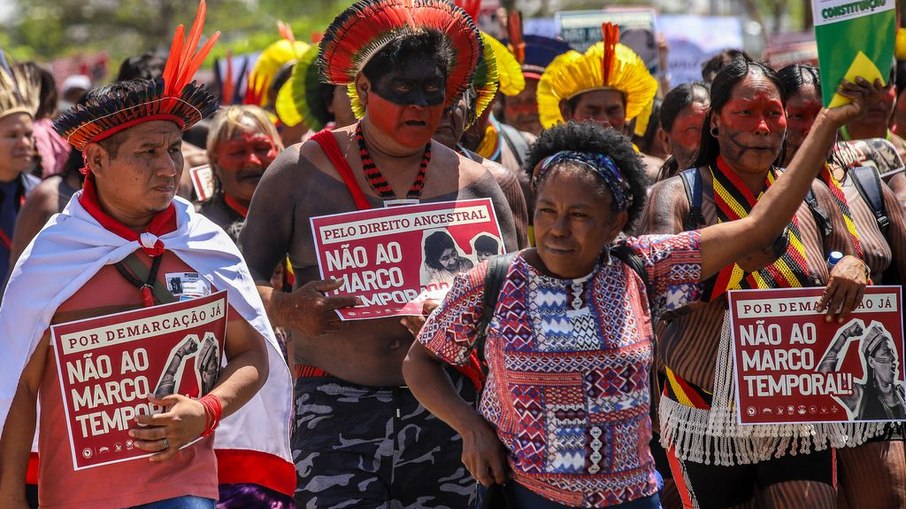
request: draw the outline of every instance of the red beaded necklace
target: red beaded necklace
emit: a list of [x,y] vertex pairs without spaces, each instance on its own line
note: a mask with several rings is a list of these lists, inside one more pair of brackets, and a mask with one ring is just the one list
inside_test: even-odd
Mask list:
[[[356,127],[355,134],[363,166],[363,172],[372,190],[382,198],[387,199],[397,199],[396,195],[372,159],[366,145],[360,121]],[[416,177],[407,194],[406,199],[419,199],[425,183],[426,175],[426,170],[431,158],[431,142],[429,141],[425,146],[425,150]]]

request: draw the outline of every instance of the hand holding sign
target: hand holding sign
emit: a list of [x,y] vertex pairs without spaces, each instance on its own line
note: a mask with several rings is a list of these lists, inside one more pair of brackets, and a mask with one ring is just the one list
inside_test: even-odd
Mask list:
[[135,439],[134,443],[137,448],[146,451],[156,453],[150,457],[150,461],[158,462],[169,460],[183,446],[198,438],[205,430],[207,419],[204,406],[197,400],[176,394],[160,398],[153,396],[149,398],[151,403],[165,408],[166,411],[152,415],[137,415],[135,421],[140,427],[129,429],[129,436]]
[[819,305],[820,310],[827,310],[826,321],[831,322],[835,316],[838,323],[842,323],[845,316],[851,313],[861,301],[867,282],[867,277],[864,262],[853,256],[848,255],[841,259],[831,270],[829,279]]
[[339,330],[341,321],[336,313],[338,309],[354,307],[360,304],[359,298],[355,296],[329,296],[324,294],[338,290],[344,284],[341,279],[313,280],[294,291],[286,297],[289,301],[288,314],[283,322],[290,328],[307,336],[321,336],[333,333]]
[[869,108],[880,101],[882,91],[884,86],[881,80],[876,80],[872,83],[858,76],[854,83],[843,80],[838,89],[838,94],[852,101],[842,105],[830,107],[826,110],[826,117],[833,125],[842,126],[868,112]]
[[417,337],[427,318],[440,304],[440,302],[434,299],[429,298],[424,302],[421,316],[407,316],[402,318],[401,322],[409,331],[413,337]]

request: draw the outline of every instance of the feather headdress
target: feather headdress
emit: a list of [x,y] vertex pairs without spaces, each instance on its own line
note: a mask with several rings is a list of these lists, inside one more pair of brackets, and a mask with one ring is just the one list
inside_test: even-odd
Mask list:
[[25,113],[34,118],[40,103],[40,80],[30,67],[11,64],[6,58],[4,53],[0,50],[0,118],[17,113]]
[[[519,94],[525,87],[525,81],[519,66],[519,61],[513,53],[497,40],[485,32],[481,30],[482,47],[482,53],[473,83],[474,87],[478,93],[478,102],[485,101],[489,104],[498,90],[505,95],[510,96]],[[491,87],[486,80],[490,76],[485,70],[480,68],[485,62],[489,62],[491,53],[494,56],[497,82],[493,92],[490,92],[490,97],[485,100],[482,96],[482,89],[486,93]],[[481,0],[455,0],[455,4],[464,10],[476,24],[480,14]],[[477,114],[479,116],[485,107],[481,107]]]
[[569,44],[564,41],[536,35],[523,35],[522,15],[518,10],[508,11],[507,20],[507,31],[508,39],[503,41],[514,55],[521,67],[524,77],[538,80],[546,67],[558,56],[570,50]]
[[[327,29],[320,43],[319,67],[323,81],[328,83],[352,85],[357,75],[377,52],[394,40],[426,30],[433,30],[442,34],[449,42],[455,55],[447,72],[446,91],[446,106],[455,103],[470,84],[482,49],[482,44],[477,28],[469,15],[451,2],[444,0],[360,0],[338,15]],[[350,96],[354,112],[359,116],[364,113],[352,86],[350,90]]]
[[605,28],[605,40],[590,47],[584,54],[571,50],[555,58],[547,67],[539,82],[537,94],[540,122],[546,129],[564,121],[559,106],[561,100],[569,100],[583,93],[595,90],[614,89],[623,93],[626,100],[626,120],[629,121],[637,117],[636,130],[647,128],[648,118],[658,85],[639,56],[629,48],[617,42],[613,37],[613,32]]
[[475,103],[470,114],[466,120],[465,128],[467,129],[481,116],[484,111],[492,102],[499,88],[498,61],[495,54],[495,49],[488,41],[494,39],[488,34],[481,32],[483,43],[483,50],[472,82],[472,86],[476,95]]
[[282,38],[271,44],[261,52],[250,74],[247,90],[249,91],[244,101],[245,104],[253,104],[264,106],[267,101],[267,93],[275,77],[285,66],[294,64],[310,48],[307,43],[295,40],[291,28],[282,22],[278,22],[278,30]]
[[118,132],[141,123],[154,120],[168,120],[177,123],[182,130],[187,129],[216,110],[217,101],[214,95],[205,88],[191,81],[219,36],[219,31],[210,37],[200,50],[195,51],[201,41],[206,11],[205,1],[201,0],[195,20],[186,39],[184,25],[179,25],[175,32],[166,66],[162,77],[148,81],[137,87],[116,89],[103,97],[97,96],[61,115],[54,123],[54,129],[74,147],[82,151],[88,143],[100,141]]
[[290,78],[281,88],[278,93],[275,105],[276,111],[282,122],[289,126],[294,126],[301,122],[314,131],[320,130],[330,121],[331,116],[321,97],[321,87],[334,85],[321,84],[317,61],[319,48],[313,45],[300,57],[296,63]]

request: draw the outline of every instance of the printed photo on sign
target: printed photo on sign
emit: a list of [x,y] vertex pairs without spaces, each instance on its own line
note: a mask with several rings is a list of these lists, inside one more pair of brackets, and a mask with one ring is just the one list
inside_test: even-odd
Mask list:
[[136,415],[153,415],[164,410],[148,400],[152,394],[160,398],[174,393],[196,398],[211,390],[219,379],[226,328],[228,304],[225,290],[205,297],[100,317],[51,326],[51,343],[59,377],[74,470],[78,470],[146,457],[152,454],[136,448],[127,431],[134,426]]
[[165,280],[168,290],[175,296],[182,300],[186,300],[210,295],[211,291],[211,284],[197,272],[180,272],[178,273],[165,273]]
[[862,302],[844,323],[826,322],[825,313],[816,310],[824,288],[805,288],[770,290],[737,290],[729,294],[739,421],[743,424],[903,420],[906,416],[906,374],[903,364],[904,343],[901,287],[867,287]]
[[321,277],[343,279],[343,284],[335,294],[358,296],[363,302],[362,306],[337,311],[343,320],[352,320],[421,314],[424,301],[429,298],[440,299],[450,287],[455,276],[472,268],[489,256],[504,253],[499,226],[490,199],[403,205],[312,218],[311,222],[318,255]]

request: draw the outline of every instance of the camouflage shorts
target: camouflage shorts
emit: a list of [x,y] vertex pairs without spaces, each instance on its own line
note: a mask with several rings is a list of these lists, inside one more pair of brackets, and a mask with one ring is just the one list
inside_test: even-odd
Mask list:
[[[461,437],[421,406],[407,388],[379,388],[354,385],[334,377],[299,378],[296,382],[296,417],[292,446],[298,481],[295,499],[297,508],[314,509],[343,508],[466,508],[472,505],[477,485],[461,463]],[[475,391],[466,379],[455,373],[450,373],[459,392],[471,404],[475,398]]]

